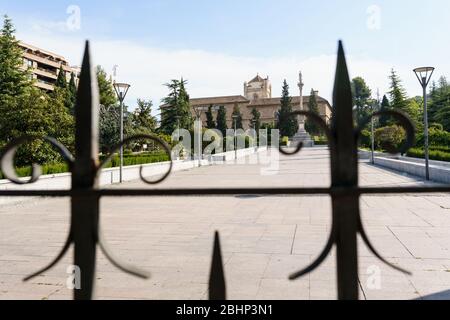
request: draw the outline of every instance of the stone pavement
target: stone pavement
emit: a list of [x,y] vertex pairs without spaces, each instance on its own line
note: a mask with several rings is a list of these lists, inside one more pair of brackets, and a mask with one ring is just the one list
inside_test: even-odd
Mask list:
[[[214,230],[220,230],[227,283],[228,299],[336,299],[335,257],[333,253],[319,269],[297,281],[287,281],[288,274],[307,265],[318,255],[325,244],[330,227],[331,202],[327,197],[249,197],[151,198],[103,198],[101,205],[101,222],[107,239],[115,254],[130,263],[150,271],[152,276],[149,280],[137,279],[116,269],[99,252],[96,279],[96,298],[101,299],[206,299]],[[406,276],[383,265],[359,242],[361,299],[450,299],[450,196],[440,194],[431,195],[366,196],[360,201],[363,219],[370,238],[380,252],[392,262],[413,272],[413,276]],[[42,199],[0,208],[0,299],[70,299],[72,292],[66,288],[66,269],[71,264],[72,252],[52,270],[28,283],[22,283],[22,278],[47,264],[59,251],[67,234],[69,214],[69,199]],[[328,186],[330,182],[328,150],[321,148],[304,150],[300,155],[280,158],[280,170],[277,175],[262,176],[258,165],[226,165],[206,167],[175,173],[160,187],[305,186]],[[417,179],[361,163],[360,184],[366,186],[424,185]],[[127,188],[148,187],[137,181],[122,186]]]

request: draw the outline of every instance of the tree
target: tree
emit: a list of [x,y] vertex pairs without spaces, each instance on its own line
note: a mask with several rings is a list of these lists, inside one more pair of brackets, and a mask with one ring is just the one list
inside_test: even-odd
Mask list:
[[75,81],[75,74],[71,72],[71,76],[68,87],[69,93],[70,104],[71,106],[70,110],[73,115],[76,102],[77,92],[77,87]]
[[286,80],[284,80],[282,92],[281,107],[278,113],[278,120],[277,127],[280,131],[281,138],[286,136],[289,137],[293,137],[298,130],[298,123],[295,116],[292,116],[292,99],[289,95],[289,87]]
[[[65,97],[64,92],[57,89],[53,94],[49,95],[32,85],[31,76],[28,70],[25,70],[22,58],[22,52],[14,35],[15,30],[10,19],[5,17],[4,25],[0,35],[0,139],[2,144],[24,135],[30,135],[38,137],[50,136],[56,139],[73,152],[74,148],[74,118],[65,106]],[[41,140],[35,140],[19,147],[15,159],[16,166],[24,166],[33,163],[45,164],[55,162],[62,162],[62,157],[47,143]]]
[[187,81],[182,79],[180,80],[173,80],[165,85],[169,90],[168,96],[162,99],[163,105],[161,108],[161,122],[160,131],[165,134],[170,135],[177,129],[180,128],[188,130],[191,130],[193,126],[193,120],[189,98],[189,96],[185,88]]
[[232,117],[233,115],[233,128],[235,127],[238,129],[243,129],[243,123],[242,114],[241,114],[239,106],[236,105],[233,110]]
[[[386,111],[391,110],[390,104],[389,100],[386,95],[384,95],[381,102],[380,111]],[[384,127],[388,125],[389,117],[385,115],[381,115],[379,118],[379,119],[378,123],[380,127]]]
[[132,123],[134,128],[141,128],[150,133],[155,131],[156,125],[156,120],[154,116],[152,116],[152,111],[153,103],[150,101],[139,99],[137,101],[137,107],[134,112],[132,116]]
[[216,123],[215,123],[212,110],[213,106],[211,105],[210,105],[206,113],[206,127],[209,129],[215,129],[216,127]]
[[351,84],[354,103],[356,110],[356,115],[357,123],[360,124],[371,114],[370,106],[371,104],[371,95],[372,93],[370,89],[367,85],[365,81],[362,77],[357,77],[353,79]]
[[181,79],[179,83],[180,89],[179,88],[178,110],[178,114],[180,117],[180,124],[181,128],[188,130],[192,130],[194,121],[192,115],[189,95],[186,90],[185,86],[188,82],[182,78]]
[[217,122],[217,127],[216,127],[222,134],[224,138],[226,136],[226,132],[228,128],[227,125],[226,114],[226,110],[224,106],[220,106],[219,110],[218,111],[216,122]]
[[450,131],[449,118],[448,118],[450,110],[450,86],[447,81],[445,77],[440,77],[437,86],[435,82],[433,82],[429,95],[430,99],[428,107],[429,115],[429,119],[434,122],[440,123],[444,128],[445,130]]
[[109,106],[101,104],[100,107],[100,115],[99,120],[100,134],[99,141],[100,147],[100,151],[104,154],[109,153],[112,147],[118,144],[120,137],[120,108],[116,105],[109,105]]
[[[15,30],[12,21],[8,16],[4,16],[4,21],[2,29],[0,31],[0,111],[3,115],[3,109],[9,110],[13,107],[15,99],[26,92],[24,91],[32,85],[31,76],[29,71],[24,69],[24,64],[21,50],[15,37]],[[0,140],[4,140],[1,136]]]
[[[15,138],[25,135],[31,135],[39,137],[50,136],[56,139],[63,144],[70,150],[73,151],[74,139],[74,119],[65,107],[62,99],[48,95],[43,92],[38,88],[30,87],[22,94],[16,98],[11,109],[5,110],[2,114],[3,124],[1,127],[1,134],[5,141],[10,141]],[[23,166],[35,163],[43,164],[57,162],[62,162],[62,158],[49,144],[38,139],[20,147],[15,160],[17,166]]]
[[118,99],[115,91],[114,88],[112,80],[108,78],[107,74],[101,66],[97,66],[97,71],[96,69],[98,83],[100,100],[100,104],[105,106],[107,107],[118,104]]
[[390,89],[389,93],[390,99],[390,105],[392,109],[397,110],[403,111],[404,113],[408,114],[408,105],[406,91],[402,85],[401,80],[393,68],[389,77],[390,81]]
[[120,105],[119,107],[117,96],[114,89],[112,80],[107,78],[108,76],[101,66],[97,66],[96,72],[99,90],[100,106],[99,129],[100,127],[100,149],[102,153],[108,153],[112,147],[118,144],[120,139]]
[[261,127],[261,113],[254,107],[252,110],[251,115],[252,113],[252,121],[253,129],[256,130],[257,134],[259,134],[259,131]]
[[52,94],[53,98],[60,99],[64,104],[67,109],[70,113],[74,114],[75,101],[76,97],[76,92],[75,95],[67,82],[66,74],[62,66],[60,67],[57,79],[55,83],[54,90]]
[[66,74],[61,64],[59,71],[57,79],[55,85],[55,87],[62,88],[67,88],[67,83]]
[[[314,89],[311,89],[311,93],[309,99],[308,106],[308,110],[318,115],[319,115],[319,111],[318,106],[317,97],[314,91]],[[318,128],[317,124],[310,119],[306,119],[305,126],[306,131],[312,135],[316,135],[320,133],[319,126]]]
[[393,68],[389,77],[390,81],[390,89],[389,93],[390,99],[390,105],[393,110],[400,111],[407,115],[416,126],[420,125],[421,121],[420,116],[420,111],[418,107],[417,101],[413,98],[414,99],[408,99],[406,92],[402,84],[401,80]]

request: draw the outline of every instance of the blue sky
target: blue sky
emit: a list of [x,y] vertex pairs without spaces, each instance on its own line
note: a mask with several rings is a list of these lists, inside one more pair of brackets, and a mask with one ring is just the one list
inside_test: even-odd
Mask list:
[[[153,99],[156,105],[165,92],[161,84],[172,78],[184,76],[189,80],[191,96],[207,96],[233,94],[242,94],[242,83],[258,73],[271,76],[275,94],[281,91],[281,80],[288,79],[294,95],[298,69],[304,71],[307,90],[314,86],[323,97],[330,98],[333,80],[335,52],[338,38],[344,40],[352,76],[362,75],[374,89],[379,88],[383,94],[388,86],[387,77],[392,66],[398,70],[410,95],[420,94],[420,89],[411,70],[419,65],[432,65],[437,68],[436,75],[450,75],[448,30],[450,32],[450,2],[446,0],[423,1],[415,0],[379,1],[351,0],[331,1],[255,0],[239,1],[235,0],[151,1],[48,1],[0,1],[0,13],[10,15],[15,22],[19,38],[34,45],[62,54],[73,64],[79,64],[84,38],[93,42],[95,60],[111,73],[114,65],[118,65],[118,78],[131,82],[134,89],[130,91],[130,101],[139,97]],[[77,5],[81,11],[80,29],[67,28],[66,23],[70,16],[66,9],[71,5]]]

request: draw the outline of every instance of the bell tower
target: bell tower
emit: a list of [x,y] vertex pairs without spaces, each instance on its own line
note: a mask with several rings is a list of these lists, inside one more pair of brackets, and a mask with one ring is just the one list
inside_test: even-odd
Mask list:
[[247,83],[246,81],[244,84],[244,95],[248,100],[252,101],[262,99],[267,99],[272,97],[272,87],[270,82],[269,77],[263,78],[258,75]]

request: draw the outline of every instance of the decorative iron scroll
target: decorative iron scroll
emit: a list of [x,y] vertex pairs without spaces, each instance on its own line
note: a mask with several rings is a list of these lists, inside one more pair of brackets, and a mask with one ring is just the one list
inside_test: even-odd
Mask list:
[[[75,111],[76,124],[75,145],[75,157],[61,144],[53,138],[47,137],[24,136],[9,143],[0,153],[0,166],[6,178],[17,184],[35,183],[40,177],[40,166],[33,164],[31,179],[18,179],[14,169],[14,155],[20,145],[39,138],[51,144],[61,155],[67,163],[72,174],[72,186],[70,190],[0,190],[0,196],[14,196],[71,197],[71,221],[70,230],[62,250],[48,266],[25,278],[25,281],[45,272],[56,265],[64,256],[74,243],[74,264],[82,269],[81,282],[81,290],[74,290],[74,299],[79,300],[93,299],[96,251],[97,244],[110,262],[123,271],[142,278],[149,278],[148,273],[119,261],[108,248],[99,224],[99,201],[101,197],[209,196],[264,195],[287,195],[291,196],[312,195],[330,195],[332,199],[332,226],[328,242],[317,259],[308,267],[291,275],[289,279],[294,280],[316,269],[326,258],[336,244],[338,299],[358,299],[358,272],[357,235],[359,234],[372,253],[383,262],[404,273],[408,272],[388,262],[376,251],[363,227],[359,204],[361,194],[388,194],[450,192],[450,186],[418,187],[358,187],[358,158],[357,142],[364,124],[358,128],[354,128],[351,87],[342,43],[339,44],[333,102],[334,111],[330,128],[318,115],[305,111],[298,111],[291,115],[303,115],[318,124],[328,138],[331,160],[332,185],[328,188],[261,188],[136,189],[99,189],[98,178],[100,170],[120,147],[134,140],[150,139],[159,144],[169,156],[170,164],[168,171],[159,179],[154,182],[144,178],[141,166],[140,177],[145,183],[155,185],[168,178],[172,169],[171,151],[165,142],[154,136],[140,135],[126,139],[113,149],[110,157],[100,163],[98,156],[98,124],[99,106],[98,87],[95,71],[91,62],[88,42],[86,42]],[[209,284],[209,296],[211,300],[226,300],[226,285],[219,236],[216,232],[214,243]],[[410,120],[403,114],[393,111],[375,113],[373,117],[386,114],[395,118],[407,132],[406,142],[396,151],[405,152],[414,142],[414,128]],[[281,154],[292,155],[303,149],[301,142],[292,153],[280,148]]]

